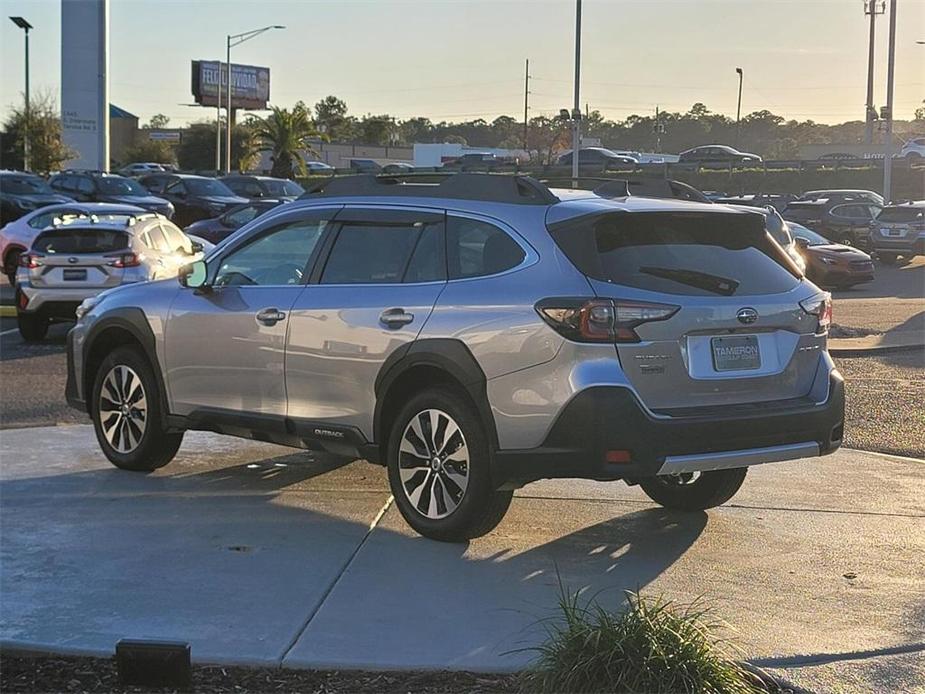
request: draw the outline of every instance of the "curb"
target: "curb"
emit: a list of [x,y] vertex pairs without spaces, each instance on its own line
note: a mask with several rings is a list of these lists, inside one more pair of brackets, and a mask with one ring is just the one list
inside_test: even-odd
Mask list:
[[872,356],[884,354],[911,352],[925,349],[925,344],[921,343],[893,345],[879,345],[867,347],[859,347],[847,346],[841,347],[830,344],[827,351],[833,356],[842,357],[855,357]]

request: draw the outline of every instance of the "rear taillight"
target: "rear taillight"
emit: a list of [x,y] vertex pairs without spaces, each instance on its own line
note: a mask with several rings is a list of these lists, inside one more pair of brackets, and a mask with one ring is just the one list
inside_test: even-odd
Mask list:
[[833,310],[831,295],[827,292],[823,292],[800,302],[801,308],[807,313],[817,317],[817,333],[823,333],[827,332],[832,322]]
[[626,300],[559,298],[549,298],[536,303],[535,309],[543,320],[567,339],[580,342],[639,342],[640,338],[635,331],[636,327],[645,323],[665,320],[676,314],[680,306]]
[[42,260],[43,256],[39,254],[29,253],[21,256],[19,260],[19,266],[29,269],[34,269],[43,265]]
[[140,267],[143,255],[132,252],[129,253],[105,256],[112,259],[107,262],[107,265],[117,268]]

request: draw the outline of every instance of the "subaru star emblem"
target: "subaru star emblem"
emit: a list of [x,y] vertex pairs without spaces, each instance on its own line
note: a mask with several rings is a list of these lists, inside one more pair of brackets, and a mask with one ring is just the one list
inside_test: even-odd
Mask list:
[[751,324],[757,321],[758,317],[758,313],[754,308],[746,307],[739,310],[736,315],[738,321],[744,324]]
[[69,257],[67,261],[71,264],[75,264],[80,260],[76,257]]

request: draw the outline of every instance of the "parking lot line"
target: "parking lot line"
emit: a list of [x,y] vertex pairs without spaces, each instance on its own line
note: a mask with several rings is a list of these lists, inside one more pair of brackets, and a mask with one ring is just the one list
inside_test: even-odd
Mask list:
[[13,328],[0,332],[0,336],[6,335],[18,331],[18,328]]

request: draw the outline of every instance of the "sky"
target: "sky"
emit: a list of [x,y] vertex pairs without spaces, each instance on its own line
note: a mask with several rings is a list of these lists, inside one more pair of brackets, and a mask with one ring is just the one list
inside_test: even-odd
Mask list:
[[[271,104],[288,107],[300,99],[311,105],[330,93],[345,100],[352,115],[389,113],[401,119],[417,116],[454,121],[523,115],[525,58],[530,58],[530,115],[552,115],[573,102],[575,0],[221,0],[110,0],[110,101],[146,120],[158,112],[169,116],[172,127],[213,116],[213,111],[191,106],[190,61],[224,59],[225,36],[276,23],[287,29],[268,32],[232,50],[232,61],[271,68]],[[742,114],[765,109],[792,119],[831,123],[863,119],[866,90],[868,26],[861,0],[584,0],[580,102],[616,121],[655,110],[684,111],[700,100],[712,111],[735,117],[738,82],[735,67],[744,68]],[[894,110],[896,118],[909,119],[925,97],[925,44],[925,0],[898,0]],[[60,101],[60,0],[0,0],[3,17],[23,15],[30,23],[32,93],[49,92]],[[23,32],[5,18],[0,29],[0,116],[23,97]],[[874,104],[885,104],[888,20],[878,17]]]

